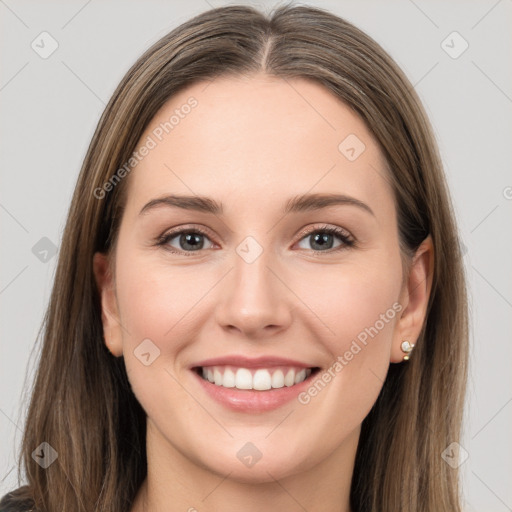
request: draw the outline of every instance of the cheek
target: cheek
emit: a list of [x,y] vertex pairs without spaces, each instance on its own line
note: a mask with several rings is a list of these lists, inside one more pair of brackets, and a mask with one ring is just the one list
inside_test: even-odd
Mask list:
[[184,318],[191,305],[197,300],[197,285],[194,281],[194,275],[186,269],[171,272],[169,268],[161,268],[156,264],[149,265],[144,261],[133,258],[119,266],[117,291],[120,313],[125,327],[131,338],[144,336],[150,338],[161,339],[170,336],[180,318]]
[[[358,340],[363,347],[365,341],[371,339],[380,340],[380,346],[388,344],[397,318],[397,310],[401,307],[396,303],[400,293],[401,273],[400,262],[380,258],[381,261],[374,264],[338,266],[334,266],[327,272],[323,269],[309,272],[308,279],[297,283],[295,290],[307,308],[316,314],[312,317],[311,329],[316,321],[315,331],[322,334],[321,339],[334,355],[339,355],[350,349],[353,340]],[[375,350],[380,351],[378,346]]]
[[[123,353],[127,374],[133,391],[149,417],[158,418],[165,424],[170,421],[176,403],[185,408],[189,400],[187,395],[176,381],[179,354],[190,335],[190,309],[199,299],[197,286],[190,270],[164,268],[156,263],[148,264],[147,259],[134,256],[118,262],[116,269],[118,305],[123,328]],[[146,365],[144,361],[144,354],[150,354],[146,358]]]
[[318,313],[323,325],[316,318],[311,320],[311,326],[316,325],[315,332],[323,334],[319,338],[321,344],[331,355],[331,359],[315,381],[298,398],[305,414],[312,418],[327,418],[321,425],[310,423],[311,436],[330,437],[334,439],[341,439],[358,426],[368,414],[377,399],[389,369],[391,345],[394,329],[402,307],[398,302],[400,277],[383,276],[377,272],[367,271],[359,275],[353,274],[333,280],[326,280],[325,288],[328,292],[309,297],[311,309]]

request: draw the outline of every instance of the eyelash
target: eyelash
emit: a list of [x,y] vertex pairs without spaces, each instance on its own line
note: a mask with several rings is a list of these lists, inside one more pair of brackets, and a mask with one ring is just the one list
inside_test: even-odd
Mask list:
[[[336,248],[323,251],[316,251],[312,249],[309,250],[316,256],[321,256],[322,253],[329,253],[329,254],[350,248],[356,247],[356,243],[355,239],[348,235],[346,231],[340,228],[326,225],[318,228],[303,230],[300,234],[299,242],[308,236],[319,233],[326,233],[337,236],[342,241],[342,245]],[[181,234],[201,234],[208,238],[209,238],[209,233],[199,227],[195,227],[193,228],[186,228],[166,233],[157,238],[156,246],[161,246],[166,250],[172,253],[188,256],[192,256],[199,251],[182,251],[174,249],[167,245],[169,241]]]

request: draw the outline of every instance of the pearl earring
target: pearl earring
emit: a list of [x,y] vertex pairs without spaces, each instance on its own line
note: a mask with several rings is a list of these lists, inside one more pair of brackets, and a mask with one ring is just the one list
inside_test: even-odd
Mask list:
[[410,343],[409,341],[403,341],[401,345],[401,348],[404,353],[406,353],[406,354],[403,358],[403,360],[409,360],[409,355],[410,353],[413,349],[415,345]]

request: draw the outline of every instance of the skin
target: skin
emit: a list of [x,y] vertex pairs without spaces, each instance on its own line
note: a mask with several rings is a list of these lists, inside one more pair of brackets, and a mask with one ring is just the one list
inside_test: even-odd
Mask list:
[[[404,354],[399,347],[404,339],[415,344],[425,318],[432,277],[433,247],[428,237],[418,249],[407,276],[402,275],[394,199],[382,153],[363,122],[348,107],[320,85],[304,79],[283,80],[261,74],[240,78],[227,77],[191,86],[169,100],[153,120],[141,141],[193,95],[199,103],[136,167],[129,176],[127,201],[112,262],[116,270],[109,272],[107,255],[96,253],[93,265],[101,296],[106,344],[114,356],[123,356],[134,393],[147,413],[148,477],[140,489],[131,512],[190,511],[350,511],[349,494],[361,424],[378,397],[390,364],[402,362]],[[206,394],[188,368],[194,362],[228,354],[288,356],[327,369],[348,350],[356,336],[374,323],[397,302],[402,308],[307,405],[294,400],[277,409],[259,414],[234,412],[215,402]],[[289,197],[307,193],[338,193],[353,196],[369,206],[374,215],[352,205],[336,205],[316,211],[282,214],[281,210]],[[207,195],[224,205],[223,216],[162,206],[139,215],[143,206],[151,200],[168,194]],[[155,244],[159,236],[176,227],[201,226],[209,231],[199,252],[182,245],[178,234],[168,245],[192,255],[174,254]],[[312,235],[301,235],[302,228],[320,229],[324,224],[345,229],[358,243],[350,248],[335,236],[326,250],[315,246]],[[355,161],[349,161],[337,147],[350,134],[355,134],[367,147]],[[160,356],[147,367],[134,355],[135,348],[147,337],[160,349]],[[264,251],[249,265],[235,250],[248,235],[253,237]],[[243,465],[235,454],[250,440],[263,455],[253,467]]]

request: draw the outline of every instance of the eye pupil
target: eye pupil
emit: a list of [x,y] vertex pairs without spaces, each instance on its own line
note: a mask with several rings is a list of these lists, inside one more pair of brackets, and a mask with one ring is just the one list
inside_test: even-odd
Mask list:
[[181,235],[180,240],[180,245],[185,249],[185,245],[187,244],[193,249],[200,249],[204,246],[204,241],[200,238],[204,235],[193,233],[187,233]]
[[[325,234],[319,233],[317,233],[313,235],[314,244],[319,244],[320,249],[321,248],[326,248],[326,246],[328,246],[327,248],[332,248],[332,239],[333,235],[332,234],[324,233]],[[329,239],[330,237],[330,244],[328,243]]]

